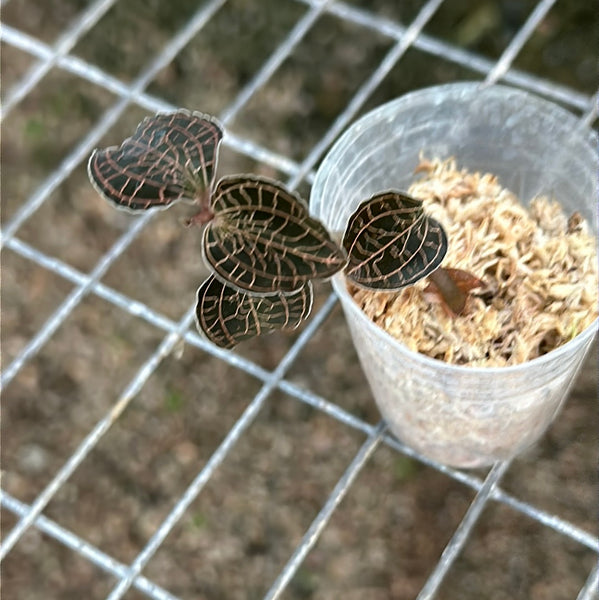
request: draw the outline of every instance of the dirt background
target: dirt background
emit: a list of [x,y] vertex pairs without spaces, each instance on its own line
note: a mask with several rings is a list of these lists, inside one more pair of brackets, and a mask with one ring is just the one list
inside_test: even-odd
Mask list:
[[[270,396],[260,414],[145,569],[144,575],[185,599],[261,599],[364,440],[364,435],[277,391]],[[168,355],[131,404],[49,505],[44,514],[121,561],[131,563],[259,389],[260,381],[189,345],[181,357]],[[100,418],[104,416],[163,337],[163,332],[91,294],[87,296],[3,393],[2,444],[3,489],[24,502],[32,502]],[[289,599],[413,599],[472,501],[473,492],[457,482],[384,446],[378,448],[283,596]],[[304,158],[392,44],[384,36],[325,15],[229,128],[295,160]],[[501,504],[490,503],[438,595],[439,599],[556,600],[575,598],[597,557],[591,551]],[[292,0],[231,0],[151,84],[148,91],[175,104],[218,115],[231,102],[307,8]],[[5,120],[2,133],[2,217],[5,224],[116,99],[107,91],[54,68]],[[596,344],[565,408],[540,443],[516,460],[502,483],[504,489],[595,534],[597,530],[597,355]],[[176,321],[192,303],[197,286],[206,273],[200,262],[197,232],[181,228],[184,206],[156,216],[103,278],[104,283]],[[88,273],[134,218],[112,209],[96,196],[81,164],[18,231],[19,239]],[[196,9],[196,1],[120,0],[76,46],[73,53],[125,81],[131,81]],[[4,599],[104,599],[116,581],[55,541],[30,528],[1,566]],[[588,94],[595,92],[597,14],[592,2],[559,1],[514,62],[517,67]],[[357,361],[341,311],[337,306],[289,371],[287,378],[373,424],[380,419]],[[9,364],[70,292],[73,285],[7,249],[2,256],[2,361]],[[424,31],[495,60],[536,3],[447,0]],[[411,48],[370,98],[364,110],[416,88],[481,75]],[[3,21],[51,44],[87,4],[83,0],[9,1],[1,12]],[[239,346],[239,353],[267,369],[275,368],[298,334],[276,334]],[[2,43],[2,88],[6,92],[35,62],[29,55]],[[423,2],[363,1],[373,12],[409,23]],[[250,171],[284,178],[284,174],[223,148],[220,172]],[[146,113],[132,105],[101,142],[118,143]],[[17,519],[2,508],[2,531],[8,532]],[[331,291],[328,283],[318,287],[317,308]],[[130,590],[127,600],[144,597]]]

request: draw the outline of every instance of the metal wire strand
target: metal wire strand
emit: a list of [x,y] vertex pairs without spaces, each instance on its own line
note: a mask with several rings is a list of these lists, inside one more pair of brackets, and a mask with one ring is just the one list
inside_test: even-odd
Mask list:
[[[7,385],[21,369],[41,348],[70,314],[74,308],[89,291],[92,285],[100,279],[116,259],[135,238],[152,217],[151,212],[138,219],[134,224],[99,262],[86,282],[73,291],[3,373],[0,382],[3,387]],[[74,454],[54,481],[48,485],[33,505],[35,512],[20,521],[10,533],[0,548],[0,561],[4,557],[62,484],[76,468],[128,403],[132,396],[125,394],[115,406],[114,413],[101,422],[82,444],[82,452]],[[223,0],[217,0],[205,8],[201,9],[190,23],[179,32],[147,69],[138,78],[129,92],[106,114],[111,117],[101,120],[102,128],[107,129],[110,125],[105,122],[117,118],[127,105],[133,96],[141,93],[161,68],[170,61],[192,36],[203,26],[222,4]],[[249,99],[274,71],[272,66],[268,66],[241,92],[234,106],[241,107],[240,98]],[[293,36],[275,51],[275,55],[289,53],[300,37],[307,30],[305,26],[295,30]],[[184,319],[185,325],[177,334],[179,339],[193,319],[193,306]],[[314,11],[314,15],[309,21],[310,25],[315,22],[318,11]],[[282,60],[271,61],[271,65],[281,64]],[[16,231],[14,223],[12,231]]]
[[[170,61],[189,39],[214,13],[222,2],[218,2],[208,11],[202,10],[196,26],[184,28],[185,35],[179,35],[174,39],[181,39],[177,43],[167,46],[150,67],[144,72],[116,105],[106,114],[107,118],[100,121],[100,129],[103,133],[119,116],[133,97],[143,91],[159,70],[164,66],[165,60]],[[273,54],[271,60],[267,61],[256,77],[242,90],[226,113],[224,119],[231,119],[267,80],[297,44],[316,20],[323,7],[319,7],[311,10]],[[35,337],[16,358],[3,373],[0,384],[3,388],[14,378],[19,371],[44,345],[88,291],[89,284],[74,291],[64,302]],[[123,236],[123,243],[118,243],[100,262],[94,270],[92,280],[99,280],[114,261],[126,248],[151,218],[148,216]],[[24,217],[17,216],[4,232],[4,243],[13,235],[19,223],[23,223]],[[34,212],[32,208],[36,203],[30,201],[28,215]],[[88,144],[84,144],[87,153],[89,151]]]
[[59,57],[68,53],[82,36],[93,27],[112,6],[116,0],[97,0],[82,12],[69,29],[60,36],[54,45],[52,53],[48,58],[31,67],[19,83],[9,90],[2,104],[0,115],[0,122],[4,119],[15,105],[21,101],[39,82],[50,70],[56,63]]
[[183,494],[180,499],[132,564],[127,575],[110,594],[107,600],[118,600],[126,593],[135,577],[139,574],[193,501],[242,435],[249,427],[256,417],[265,401],[308,342],[326,318],[332,309],[336,301],[336,296],[332,293],[324,305],[303,331],[279,364],[266,381],[264,385],[229,432],[202,470]]
[[[48,319],[23,349],[3,371],[0,380],[0,389],[4,390],[28,361],[34,357],[73,311],[90,290],[92,285],[104,275],[113,263],[126,249],[133,241],[154,215],[150,211],[134,221],[133,225],[125,232],[95,266],[85,283],[73,290]],[[4,555],[0,547],[0,560]]]
[[142,92],[162,69],[168,65],[179,52],[224,4],[227,0],[210,0],[207,4],[198,10],[181,30],[171,38],[155,58],[137,78],[128,90],[128,94],[122,97],[110,108],[105,112],[97,123],[62,162],[59,166],[37,189],[31,197],[15,214],[2,232],[2,240],[3,244],[15,234],[18,229],[43,203],[49,196],[71,173],[86,158],[102,137],[116,122],[135,96]]
[[[71,293],[23,350],[13,361],[2,375],[1,383],[3,388],[13,379],[20,370],[42,347],[64,321],[89,290],[93,282],[99,280],[114,261],[126,248],[152,217],[151,212],[136,221],[129,231],[125,233],[107,254],[102,258],[93,271],[88,282]],[[140,93],[149,83],[160,69],[170,62],[178,52],[198,29],[202,27],[222,3],[218,0],[210,5],[210,10],[204,9],[200,10],[187,26],[180,31],[152,63],[137,79],[132,89],[133,93]],[[391,66],[403,53],[443,0],[429,0],[416,18],[404,41],[398,43],[392,53],[383,62],[383,69],[379,68],[376,73],[358,92],[349,105],[350,110],[344,113],[347,120],[362,103]],[[58,488],[51,482],[33,505],[38,512],[29,516],[26,522],[23,518],[10,533],[0,548],[0,561],[4,557],[43,508]],[[129,103],[131,96],[126,96],[116,103],[105,115],[95,129],[105,131]],[[318,152],[313,151],[304,162],[298,174],[294,175],[289,183],[290,188],[295,188],[304,174],[308,172],[312,164],[327,146],[321,143]],[[78,455],[76,462],[71,459],[69,469],[63,472],[65,480],[91,449],[86,444],[86,454]],[[18,215],[6,229],[14,233],[18,224],[27,217]],[[39,204],[31,201],[26,205],[30,207],[29,212],[21,214],[30,215]],[[274,53],[289,52],[289,44],[279,47]],[[95,445],[99,437],[92,436],[85,441]],[[106,428],[110,427],[113,421],[110,417],[106,422]],[[328,132],[329,137],[335,133],[335,127]],[[341,127],[341,121],[337,120],[337,128]],[[118,401],[116,407],[121,406],[122,401]],[[87,152],[91,149],[83,145]]]
[[516,57],[537,27],[555,3],[556,0],[541,0],[535,7],[523,25],[516,34],[508,45],[491,71],[490,71],[485,79],[485,84],[490,84],[494,83],[503,77],[510,67]]
[[[429,19],[443,0],[429,0],[416,19],[406,38],[397,44],[395,52],[383,62],[383,69],[379,68],[369,80],[370,83],[360,89],[350,103],[351,110],[355,106],[356,110],[365,100],[376,85],[378,76],[381,80],[384,75],[409,46],[420,30]],[[160,527],[153,538],[131,566],[131,575],[114,589],[107,600],[118,600],[128,590],[135,575],[140,572],[172,527],[174,523],[167,526],[165,534]],[[309,172],[315,161],[326,148],[326,144],[318,144],[305,160],[299,170],[288,183],[290,189],[296,188],[304,175]],[[302,24],[302,27],[294,29],[291,36],[278,49],[277,53],[285,53],[289,52],[298,39],[299,33],[305,34],[307,30],[307,25]],[[274,56],[266,66],[263,72],[274,72],[274,68],[283,62]],[[263,401],[262,399],[257,408],[253,409],[260,393],[248,408],[249,414],[257,413]],[[193,495],[194,499],[204,483],[200,472],[197,486],[192,485],[190,489],[199,488]],[[185,501],[186,494],[179,504],[183,506],[180,514],[176,512],[176,521],[191,501]],[[316,20],[317,14],[310,15],[306,22],[312,25]],[[262,390],[266,390],[265,397],[269,394],[275,383],[269,388],[268,382]],[[266,80],[260,72],[256,80],[264,83]],[[329,311],[335,299],[333,295],[330,299]],[[329,131],[329,135],[335,135],[334,129]],[[232,110],[229,114],[231,118],[236,113]],[[276,379],[276,383],[282,378],[282,374]],[[234,436],[235,426],[230,434]],[[228,436],[223,445],[229,441]],[[219,458],[218,465],[223,460]],[[226,446],[226,453],[230,447]],[[240,105],[234,103],[233,107]],[[305,331],[310,332],[310,327]]]
[[[497,487],[492,490],[492,498],[502,503],[592,550],[599,553],[599,538],[590,534],[562,519],[516,498]],[[174,332],[177,328],[177,323],[150,308],[146,305],[123,294],[99,282],[94,282],[90,290],[99,297],[126,312],[165,332]],[[373,426],[352,415],[337,405],[284,379],[278,383],[278,388],[284,393],[328,415],[344,425],[369,435],[373,432]],[[90,277],[59,260],[42,253],[17,238],[13,238],[8,244],[9,248],[27,259],[75,284],[81,285],[86,283]],[[188,330],[183,335],[185,342],[264,382],[268,379],[270,373],[249,360],[230,351],[225,351],[208,342],[194,331]],[[382,440],[392,448],[431,467],[476,491],[480,490],[484,481],[472,475],[443,465],[421,455],[392,436],[386,434]]]
[[593,569],[583,587],[580,591],[577,597],[577,600],[599,600],[599,563]]
[[[153,216],[151,211],[135,221],[131,227],[103,257],[92,272],[88,282],[72,292],[2,375],[2,387],[12,380],[25,363],[34,356],[90,289],[92,281],[100,279],[109,267],[131,242]],[[160,70],[169,63],[200,28],[204,26],[225,0],[214,0],[199,10],[181,30],[167,43],[159,54],[136,80],[131,92],[143,90]],[[77,452],[70,457],[65,466],[43,491],[33,504],[30,513],[21,519],[8,535],[0,548],[0,562],[43,509],[54,494],[75,469],[89,451],[87,444],[95,445],[96,429],[86,439],[83,446],[87,453]],[[44,200],[50,192],[50,188],[67,175],[82,158],[83,151],[87,154],[96,140],[94,136],[90,134],[78,145],[76,150],[64,161],[56,174],[51,176],[38,193],[25,206],[23,211],[18,211],[12,222],[12,233]],[[113,106],[93,129],[98,139],[114,122],[129,103],[129,97],[124,97]],[[129,399],[125,396],[115,405],[114,412],[120,414],[121,405],[126,406]],[[112,422],[110,413],[104,420],[107,429]]]
[[390,50],[379,65],[356,92],[344,110],[337,118],[322,138],[312,149],[302,164],[302,168],[297,172],[291,180],[290,185],[297,185],[302,178],[317,162],[329,146],[355,116],[364,103],[389,72],[414,42],[425,25],[432,17],[444,0],[429,0],[419,12],[414,20],[403,35]]
[[334,512],[345,496],[361,471],[380,443],[385,427],[385,423],[381,422],[372,431],[338,482],[322,508],[312,523],[287,563],[265,596],[263,600],[275,600],[279,598],[303,562],[310,551],[314,547],[330,520]]
[[[533,75],[511,67],[503,76],[505,82],[524,88],[566,105],[574,109],[586,110],[589,104],[589,99],[587,95],[571,88]],[[484,57],[422,32],[414,41],[413,46],[418,50],[486,76],[494,67],[496,63]],[[328,5],[325,10],[330,14],[359,26],[365,27],[385,36],[398,40],[404,36],[407,28],[401,24],[391,19],[354,6],[338,0]],[[317,0],[297,0],[298,2],[312,6]]]
[[310,9],[295,25],[286,38],[279,46],[277,50],[269,57],[255,76],[223,113],[221,119],[225,125],[229,125],[242,108],[245,107],[256,91],[263,87],[270,78],[301,41],[313,26],[326,7],[330,0],[319,0]]
[[[132,88],[130,84],[126,84],[93,65],[77,57],[68,55],[57,58],[57,66],[89,82],[104,88],[116,95],[131,98],[131,102],[150,112],[167,112],[175,110],[179,107],[144,91],[137,93]],[[228,130],[223,141],[224,145],[258,162],[272,167],[286,174],[291,175],[295,174],[298,169],[297,163],[289,158],[262,146],[254,141]],[[0,39],[5,42],[38,58],[47,59],[53,54],[50,47],[38,40],[4,23],[0,31]],[[6,242],[10,239],[8,227],[3,236]],[[313,172],[305,178],[311,183],[313,177]],[[252,80],[247,87],[254,85]]]
[[[429,0],[417,17],[411,34],[406,36],[405,40],[397,45],[402,47],[401,51],[394,54],[396,61],[409,45],[443,0]],[[130,587],[132,578],[143,568],[155,550],[149,543],[147,548],[138,557],[131,566],[131,575],[128,579],[121,582],[110,595],[109,600],[116,600],[121,597]],[[298,172],[292,177],[288,183],[290,189],[296,188],[304,175],[309,172],[314,163],[310,161],[315,161],[326,148],[326,144],[315,147],[316,152],[312,151],[302,164]],[[276,59],[276,54],[281,53],[288,53],[297,41],[299,33],[304,33],[308,30],[303,26],[292,31],[292,36],[288,38],[277,50],[275,54],[275,58],[271,59],[270,63],[273,67],[282,63],[282,60]],[[355,98],[359,97],[358,103],[354,102],[354,106],[359,107],[376,84],[372,77],[370,87],[363,87],[354,97],[350,103],[350,108]],[[275,70],[268,65],[265,69],[257,75],[257,81],[261,81],[262,85],[266,80],[262,73],[271,72]],[[167,535],[160,537],[160,528],[156,535],[160,544],[162,539]],[[307,21],[312,25],[316,20],[316,14]],[[384,68],[390,68],[395,61],[389,65],[384,61]],[[379,77],[385,77],[380,73],[380,69],[376,71]],[[259,88],[252,85],[254,91]],[[231,117],[236,113],[230,112]],[[245,96],[247,102],[249,95]],[[237,106],[234,102],[233,106]],[[244,97],[243,94],[239,97]]]
[[118,418],[157,368],[164,357],[168,356],[175,346],[184,330],[188,328],[193,320],[194,314],[193,309],[186,313],[175,331],[168,334],[150,358],[143,364],[107,415],[100,420],[94,428],[85,438],[50,482],[32,504],[29,511],[19,521],[10,532],[0,548],[0,560],[4,559],[7,554],[46,506],[51,499],[88,455],[106,432]]
[[433,600],[444,578],[465,544],[497,484],[509,466],[509,460],[494,465],[467,511],[464,517],[444,551],[433,572],[417,596],[417,600]]
[[[61,526],[44,516],[38,516],[33,524],[41,531],[83,557],[109,575],[119,578],[126,576],[126,566]],[[143,576],[139,576],[132,582],[135,588],[153,600],[181,600]],[[21,517],[25,516],[31,508],[5,492],[0,495],[0,503],[4,508]]]

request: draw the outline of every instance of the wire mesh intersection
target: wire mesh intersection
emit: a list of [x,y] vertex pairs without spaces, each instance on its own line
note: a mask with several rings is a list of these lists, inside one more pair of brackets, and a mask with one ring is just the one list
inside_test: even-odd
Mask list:
[[[316,542],[340,502],[380,442],[421,461],[476,490],[477,495],[418,597],[433,598],[466,542],[488,500],[495,499],[599,553],[599,539],[564,520],[503,492],[498,485],[509,464],[497,464],[484,479],[428,461],[384,432],[384,423],[374,427],[315,394],[284,379],[287,370],[325,321],[336,301],[331,295],[272,373],[240,356],[211,346],[190,329],[194,315],[191,308],[176,322],[100,282],[106,272],[153,218],[150,214],[137,219],[87,275],[17,238],[20,227],[39,210],[56,188],[66,180],[132,102],[149,111],[169,110],[175,107],[145,91],[149,84],[226,4],[226,0],[208,0],[172,38],[131,84],[124,83],[69,53],[81,37],[98,23],[116,0],[96,0],[78,17],[52,47],[6,24],[0,32],[3,41],[36,57],[38,61],[7,94],[1,115],[4,119],[52,69],[61,68],[117,94],[118,99],[3,228],[1,245],[76,285],[72,292],[11,363],[2,370],[3,390],[48,342],[86,295],[91,293],[165,332],[161,343],[133,377],[110,410],[89,433],[52,480],[29,506],[2,491],[1,504],[20,518],[16,526],[6,535],[0,548],[0,561],[8,554],[27,529],[33,525],[117,578],[118,582],[108,597],[112,600],[122,597],[132,585],[150,598],[176,598],[141,575],[142,570],[239,439],[249,427],[272,391],[277,389],[328,414],[345,425],[363,432],[367,438],[265,597],[278,598]],[[181,339],[262,381],[262,387],[204,467],[182,495],[131,565],[124,565],[40,514],[89,454]],[[421,33],[444,0],[427,0],[411,24],[405,26],[342,2],[310,0],[298,0],[309,9],[220,116],[228,126],[264,86],[324,14],[371,29],[396,41],[388,52],[300,164],[228,130],[224,142],[238,152],[287,173],[291,188],[312,180],[312,170],[334,140],[360,110],[368,98],[408,49],[413,47],[479,71],[487,84],[501,79],[545,95],[584,113],[583,121],[588,124],[596,118],[596,101],[575,91],[512,69],[513,61],[557,0],[540,0],[496,62],[491,61]],[[580,600],[594,597],[598,576],[595,568],[579,593]]]

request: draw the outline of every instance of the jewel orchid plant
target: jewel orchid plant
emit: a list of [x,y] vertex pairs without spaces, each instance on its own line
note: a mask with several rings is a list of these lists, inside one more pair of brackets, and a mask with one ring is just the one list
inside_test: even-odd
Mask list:
[[424,293],[436,296],[442,306],[450,315],[457,316],[464,311],[468,292],[482,286],[483,282],[468,272],[458,269],[440,267],[448,248],[447,236],[441,224],[425,213],[422,202],[403,192],[391,190],[376,194],[359,205],[350,218],[343,237],[343,245],[348,257],[348,263],[345,269],[346,278],[359,287],[383,291],[398,291],[426,277],[430,279]]
[[387,291],[398,290],[429,275],[429,291],[438,295],[451,313],[458,314],[463,310],[467,291],[480,280],[464,278],[457,270],[439,268],[447,249],[447,237],[441,225],[425,214],[421,202],[402,192],[388,191],[374,196],[360,205],[349,221],[341,245],[337,244],[322,223],[311,216],[306,201],[278,181],[248,174],[225,176],[215,183],[216,169],[223,128],[214,117],[184,110],[147,117],[121,145],[95,150],[89,158],[88,176],[99,194],[118,208],[134,212],[167,208],[179,201],[190,201],[199,210],[186,221],[187,225],[202,228],[202,258],[212,273],[197,290],[196,323],[201,333],[218,346],[228,348],[257,335],[279,329],[295,329],[310,315],[313,297],[312,280],[328,278],[344,268],[347,278],[358,286]]

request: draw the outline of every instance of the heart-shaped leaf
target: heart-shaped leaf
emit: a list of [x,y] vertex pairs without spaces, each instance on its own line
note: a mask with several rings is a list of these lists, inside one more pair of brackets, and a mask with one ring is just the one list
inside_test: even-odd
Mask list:
[[348,264],[345,271],[348,278],[358,286],[391,291],[403,288],[430,274],[439,267],[447,251],[448,245],[446,234],[439,223],[425,214],[422,206],[422,202],[402,192],[394,191],[387,191],[376,195],[362,203],[350,218],[344,235],[343,244],[348,256]]
[[214,118],[200,113],[179,110],[172,113],[161,113],[143,120],[138,126],[134,134],[120,145],[93,151],[88,163],[88,175],[93,185],[103,197],[120,208],[136,211],[158,207],[162,209],[183,198],[207,204],[214,180],[219,145],[223,134],[222,128]]
[[257,297],[241,292],[221,282],[212,275],[197,290],[196,323],[199,331],[212,342],[222,348],[231,348],[240,342],[264,333],[280,329],[295,329],[309,316],[312,304],[312,287],[309,282],[293,295],[280,294]]
[[213,195],[212,208],[216,217],[205,228],[203,239],[203,254],[206,261],[217,277],[238,289],[256,294],[291,293],[301,289],[309,279],[330,277],[347,263],[344,251],[333,241],[324,225],[309,215],[307,204],[296,194],[291,192],[278,182],[266,178],[243,175],[227,177],[220,180]]

